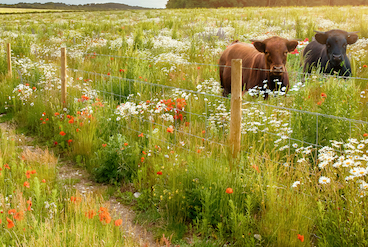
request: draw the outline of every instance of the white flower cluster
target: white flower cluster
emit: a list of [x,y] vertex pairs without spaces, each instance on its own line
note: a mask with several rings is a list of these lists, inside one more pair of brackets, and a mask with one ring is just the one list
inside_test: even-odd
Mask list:
[[204,92],[210,94],[214,94],[219,95],[222,91],[222,89],[220,83],[213,78],[208,79],[210,80],[205,80],[196,86],[198,92]]
[[19,84],[13,89],[13,93],[16,94],[16,95],[19,99],[23,101],[27,101],[33,94],[33,92],[34,90],[28,86],[23,84]]

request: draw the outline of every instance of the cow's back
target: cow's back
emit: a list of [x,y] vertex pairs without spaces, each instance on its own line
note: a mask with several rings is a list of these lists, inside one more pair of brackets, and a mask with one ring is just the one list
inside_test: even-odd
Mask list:
[[221,84],[224,89],[224,96],[231,92],[231,59],[242,59],[243,74],[242,78],[243,84],[243,88],[246,84],[246,91],[250,88],[254,87],[253,83],[247,83],[257,81],[254,79],[252,79],[252,74],[254,77],[254,72],[251,68],[265,68],[262,65],[262,58],[264,63],[263,54],[257,51],[252,44],[242,43],[234,43],[227,48],[223,53],[220,58],[219,64],[220,66],[220,76]]
[[320,62],[323,68],[326,64],[327,59],[328,61],[327,54],[325,54],[325,45],[323,45],[314,40],[308,44],[304,49],[303,51],[304,65],[304,72],[306,72],[311,73],[312,67],[316,67]]

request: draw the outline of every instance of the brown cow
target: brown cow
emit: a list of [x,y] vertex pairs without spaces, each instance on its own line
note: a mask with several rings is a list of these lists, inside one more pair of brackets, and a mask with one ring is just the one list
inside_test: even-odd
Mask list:
[[285,66],[288,52],[294,51],[298,43],[296,40],[290,40],[275,36],[261,41],[253,41],[253,44],[242,43],[235,40],[222,54],[219,62],[220,68],[219,67],[220,74],[221,86],[224,88],[223,95],[226,96],[231,92],[231,68],[226,66],[231,66],[231,59],[242,59],[242,65],[243,69],[242,74],[242,81],[243,93],[257,86],[264,91],[266,91],[265,97],[267,97],[267,90],[278,90],[281,88],[285,93],[289,86],[289,81],[287,72]]

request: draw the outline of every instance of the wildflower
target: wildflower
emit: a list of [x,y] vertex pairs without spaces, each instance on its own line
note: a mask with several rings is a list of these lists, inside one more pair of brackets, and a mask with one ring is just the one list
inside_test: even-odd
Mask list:
[[23,185],[25,187],[29,188],[30,186],[29,182],[27,181],[25,181]]
[[204,130],[202,130],[202,134],[203,134],[207,131]]
[[110,72],[108,72],[107,74],[109,77],[110,73]]
[[290,53],[291,54],[295,55],[300,53],[299,52],[296,47],[295,50]]
[[106,147],[108,145],[106,144],[102,144],[102,147]]
[[259,174],[260,171],[258,167],[259,166],[253,165],[252,164],[252,168],[254,168]]
[[145,135],[142,133],[137,136],[139,137],[143,137]]
[[30,177],[31,171],[27,170],[26,172],[26,176],[29,180]]
[[357,148],[359,149],[363,149],[365,145],[362,143],[358,145]]
[[33,90],[36,90],[36,87],[32,87]]
[[65,136],[67,134],[63,131],[62,130],[59,134],[62,136]]
[[199,149],[198,148],[197,153],[200,153],[202,151]]
[[81,131],[77,128],[76,131],[77,132]]
[[324,93],[321,93],[321,97],[324,98],[328,96]]
[[57,141],[54,141],[54,142],[55,147],[58,143]]
[[18,221],[22,220],[24,215],[23,211],[21,211],[17,212],[14,216],[14,219],[18,220]]
[[74,123],[74,118],[72,118],[67,122],[71,124]]
[[319,183],[322,184],[326,184],[331,182],[331,179],[327,177],[323,176],[322,175],[319,179]]
[[232,194],[233,193],[233,189],[231,188],[227,188],[225,192],[228,194]]
[[299,234],[298,235],[297,234],[298,238],[301,242],[304,242],[304,236]]
[[10,171],[10,168],[8,164],[5,164],[4,167],[4,169],[9,169]]
[[7,228],[10,229],[15,226],[12,220],[7,217],[8,218],[6,218],[8,223]]
[[46,183],[46,180],[44,179],[43,178],[42,183]]
[[300,181],[295,181],[292,185],[291,187],[296,188],[300,183]]
[[91,210],[87,212],[85,212],[85,216],[90,219],[91,219],[97,214],[93,211],[95,210]]
[[142,151],[142,154],[146,155],[146,152],[144,151]]
[[60,115],[60,113],[56,112],[53,114],[56,116]]
[[128,143],[124,143],[124,146],[128,146]]
[[168,133],[173,133],[174,129],[170,127],[168,127],[167,130]]
[[145,158],[143,157],[141,157],[141,162],[143,163]]
[[72,139],[70,139],[67,141],[70,147],[70,143],[72,142]]
[[162,175],[162,171],[158,171],[157,173],[158,175]]
[[28,207],[27,208],[28,211],[31,211],[32,201],[31,200],[27,200]]
[[122,219],[117,219],[119,220],[115,220],[114,224],[116,225],[114,226],[120,226],[122,223]]
[[364,63],[363,68],[367,68],[367,65],[365,64]]
[[98,213],[103,212],[108,212],[108,209],[104,207],[100,207],[99,211],[98,212]]
[[8,214],[12,214],[10,215],[16,214],[16,209],[10,209],[9,211],[8,209]]

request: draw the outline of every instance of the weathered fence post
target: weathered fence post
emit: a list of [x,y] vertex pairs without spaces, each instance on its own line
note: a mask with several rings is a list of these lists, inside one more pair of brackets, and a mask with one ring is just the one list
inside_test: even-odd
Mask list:
[[7,55],[8,71],[8,77],[12,78],[10,77],[12,77],[12,71],[11,56],[11,44],[9,43],[7,43]]
[[63,107],[66,107],[66,97],[67,89],[66,84],[67,86],[66,77],[66,48],[64,47],[62,48],[61,49],[61,101],[63,105]]
[[242,59],[232,59],[231,62],[231,114],[230,133],[230,137],[229,141],[232,154],[233,158],[237,157],[240,150],[241,134],[241,126],[242,112],[241,114],[242,106]]

